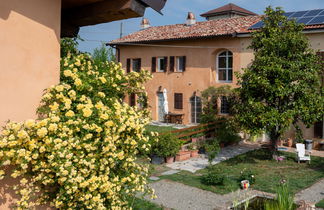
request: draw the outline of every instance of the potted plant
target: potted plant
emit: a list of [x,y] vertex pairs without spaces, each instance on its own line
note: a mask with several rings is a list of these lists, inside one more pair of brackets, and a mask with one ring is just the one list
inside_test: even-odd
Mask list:
[[190,150],[190,156],[193,157],[198,157],[199,156],[198,152],[197,145],[196,143],[191,143],[188,147],[189,152]]
[[175,136],[173,134],[169,133],[170,134],[167,134],[159,136],[158,140],[159,141],[152,145],[153,149],[152,150],[154,155],[156,155],[160,157],[165,158],[167,163],[171,163],[174,162],[174,157],[178,152],[180,150],[181,146],[180,140]]

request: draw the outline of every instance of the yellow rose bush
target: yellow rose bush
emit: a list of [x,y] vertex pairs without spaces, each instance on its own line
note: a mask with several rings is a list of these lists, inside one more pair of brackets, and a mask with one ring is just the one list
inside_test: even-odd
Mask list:
[[136,162],[136,156],[140,151],[149,149],[148,137],[144,135],[144,127],[149,121],[148,110],[130,106],[122,102],[122,98],[131,93],[144,96],[143,85],[150,77],[149,73],[144,71],[126,74],[121,65],[110,62],[103,63],[99,66],[94,64],[90,56],[86,54],[70,54],[61,60],[61,83],[46,90],[43,96],[39,110],[41,118],[37,120],[29,120],[19,123],[8,122],[2,131],[0,137],[0,162],[3,168],[11,164],[15,168],[6,175],[2,169],[0,173],[1,178],[9,175],[15,178],[20,178],[20,184],[15,188],[21,199],[17,204],[20,209],[30,208],[41,203],[49,203],[53,206],[60,209],[120,209],[129,208],[128,199],[139,192],[152,193],[146,186],[148,171],[147,167]]

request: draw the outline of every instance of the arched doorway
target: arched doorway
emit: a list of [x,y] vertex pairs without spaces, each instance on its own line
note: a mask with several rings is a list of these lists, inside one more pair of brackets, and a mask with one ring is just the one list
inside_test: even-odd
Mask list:
[[197,96],[193,96],[190,98],[191,110],[191,123],[200,123],[200,119],[202,111],[202,105],[201,98]]

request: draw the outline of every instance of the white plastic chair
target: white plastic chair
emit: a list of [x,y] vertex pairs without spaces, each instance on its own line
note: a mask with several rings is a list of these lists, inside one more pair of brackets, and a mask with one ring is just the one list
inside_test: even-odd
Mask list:
[[309,161],[310,164],[311,159],[310,155],[311,151],[306,151],[305,148],[305,144],[302,144],[298,143],[297,145],[296,143],[296,147],[297,157],[298,163],[300,163],[300,161]]

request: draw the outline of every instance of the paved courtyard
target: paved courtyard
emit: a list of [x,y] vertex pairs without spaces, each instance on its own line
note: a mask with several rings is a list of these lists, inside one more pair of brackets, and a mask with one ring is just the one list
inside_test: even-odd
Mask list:
[[[212,162],[213,165],[221,162],[241,154],[260,148],[260,144],[256,144],[244,143],[243,142],[238,145],[230,146],[221,149],[221,150],[218,155]],[[175,162],[171,164],[167,164],[166,166],[173,169],[178,170],[183,170],[188,171],[194,173],[198,170],[205,168],[209,165],[208,160],[204,155],[201,155],[201,156],[197,158],[193,158],[188,160],[179,162]]]

